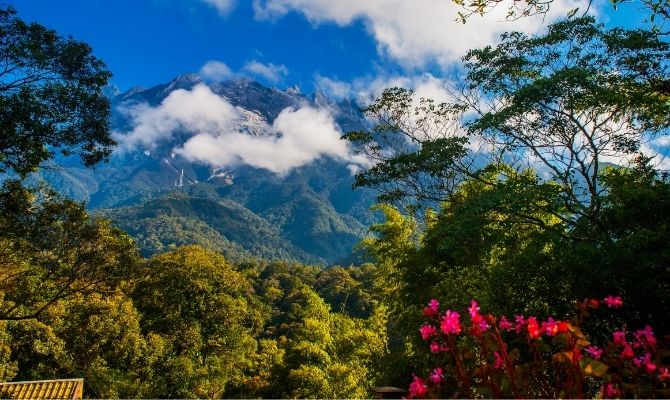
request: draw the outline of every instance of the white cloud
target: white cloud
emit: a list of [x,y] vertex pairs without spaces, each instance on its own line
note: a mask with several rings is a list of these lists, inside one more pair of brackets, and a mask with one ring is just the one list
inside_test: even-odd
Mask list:
[[273,83],[277,83],[283,80],[289,73],[288,68],[284,65],[277,65],[273,63],[264,64],[258,61],[254,60],[246,62],[240,71],[234,71],[226,63],[216,60],[208,60],[199,71],[200,76],[209,81],[218,82],[242,76],[255,77],[259,77],[265,80]]
[[284,77],[288,75],[288,68],[284,65],[276,65],[272,63],[264,64],[260,62],[254,60],[248,62],[244,65],[243,70],[256,76],[259,76],[271,82],[275,83],[281,81]]
[[226,16],[234,7],[235,5],[235,0],[202,0],[206,3],[216,8],[220,15]]
[[[293,11],[299,12],[314,24],[332,22],[340,26],[345,26],[361,20],[377,43],[379,52],[396,60],[406,67],[420,67],[431,61],[446,65],[459,60],[467,50],[496,42],[501,33],[514,30],[530,33],[539,31],[546,23],[542,16],[527,17],[512,21],[505,21],[508,7],[513,0],[506,0],[483,18],[474,16],[465,24],[456,21],[459,8],[450,0],[289,0],[253,0],[256,19],[277,19]],[[553,2],[547,20],[566,15],[568,11],[580,6],[584,10],[587,0],[563,0]]]
[[220,61],[214,60],[210,60],[200,69],[199,74],[204,78],[213,81],[219,82],[234,77],[235,73],[224,63]]
[[360,105],[367,105],[372,103],[375,99],[379,97],[384,90],[391,87],[400,87],[414,91],[417,104],[419,98],[432,99],[437,103],[449,101],[451,99],[444,87],[444,80],[437,77],[430,73],[421,73],[423,74],[409,75],[405,76],[395,75],[356,78],[349,82],[342,81],[318,75],[315,78],[315,86],[331,97],[336,99],[349,98],[355,99]]
[[[170,140],[178,132],[185,131],[193,134],[183,145],[175,147],[174,152],[191,161],[204,163],[218,168],[243,164],[266,169],[280,175],[285,175],[293,169],[310,163],[319,158],[326,156],[341,160],[349,164],[352,168],[356,165],[365,165],[365,160],[352,154],[347,142],[340,139],[342,133],[329,109],[319,109],[306,105],[296,109],[290,108],[284,109],[270,127],[265,121],[250,121],[249,112],[235,107],[204,85],[199,85],[189,91],[185,90],[173,91],[159,106],[137,105],[125,110],[135,127],[127,133],[115,132],[115,137],[119,142],[119,152],[141,148],[154,148],[159,142]],[[240,131],[249,131],[249,124],[264,125],[257,130],[265,133],[261,136],[254,136]]]
[[207,86],[200,84],[189,91],[181,89],[172,92],[156,108],[144,103],[120,110],[131,118],[134,127],[131,131],[125,133],[117,132],[113,133],[119,142],[119,151],[132,151],[139,147],[154,148],[158,141],[171,139],[174,133],[179,130],[194,132],[212,131],[221,132],[233,130],[240,117],[238,110],[223,98],[213,93]]
[[321,157],[328,156],[345,161],[351,165],[360,164],[363,160],[351,154],[347,143],[340,139],[341,133],[329,111],[325,109],[318,109],[305,106],[299,109],[284,109],[273,124],[274,130],[280,134],[271,136],[252,136],[235,132],[223,134],[211,133],[201,133],[189,139],[177,153],[192,161],[202,162],[217,167],[244,164],[266,169],[280,175],[285,175],[294,168],[308,164]]
[[346,82],[333,79],[319,75],[315,75],[315,87],[325,93],[331,98],[339,100],[352,97],[352,88],[351,84]]

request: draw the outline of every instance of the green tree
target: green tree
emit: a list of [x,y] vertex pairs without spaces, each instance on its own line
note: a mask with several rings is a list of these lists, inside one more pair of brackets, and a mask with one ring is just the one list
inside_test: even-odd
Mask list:
[[584,230],[592,230],[593,242],[580,241],[564,244],[558,258],[565,265],[562,269],[573,274],[575,291],[579,298],[619,293],[625,298],[626,306],[620,315],[629,326],[638,327],[652,323],[659,334],[670,333],[670,323],[666,317],[670,310],[670,250],[667,245],[670,235],[670,184],[667,174],[660,174],[642,160],[640,164],[630,169],[608,168],[602,175],[610,190],[604,200],[601,221],[608,229],[606,234],[600,232],[586,220],[579,221]]
[[374,266],[369,264],[361,267],[351,267],[347,268],[339,267],[333,267],[325,269],[318,274],[315,286],[317,292],[330,306],[332,310],[355,317],[362,318],[366,318],[370,316],[374,306],[373,294],[372,296],[373,286]]
[[256,349],[256,342],[252,335],[262,328],[262,315],[257,312],[250,300],[251,284],[220,255],[196,246],[187,246],[155,257],[149,261],[144,279],[139,281],[133,295],[135,303],[143,316],[142,327],[144,331],[158,335],[164,339],[169,348],[157,373],[161,376],[162,387],[158,387],[151,397],[223,397],[230,383],[243,378],[239,376]]
[[529,168],[538,169],[545,180],[559,183],[565,207],[554,216],[572,224],[579,217],[589,218],[595,225],[601,207],[600,200],[608,187],[599,179],[603,168],[611,160],[631,160],[657,150],[649,141],[667,133],[669,104],[665,89],[669,68],[670,46],[653,33],[642,30],[606,29],[589,17],[567,19],[550,25],[546,34],[531,36],[520,33],[503,34],[500,45],[470,51],[465,57],[464,83],[447,88],[454,101],[438,105],[426,99],[416,100],[411,91],[394,88],[386,90],[377,101],[364,111],[379,123],[371,130],[344,135],[377,164],[356,174],[356,186],[368,186],[383,190],[382,200],[393,200],[409,196],[430,205],[448,198],[462,181],[482,178],[480,171],[485,165],[507,163],[520,172]]
[[[516,33],[502,35],[503,42],[497,46],[470,51],[464,58],[467,70],[467,89],[478,93],[464,97],[479,116],[467,126],[469,131],[506,153],[508,158],[523,163],[524,158],[533,157],[538,168],[562,185],[564,204],[571,214],[590,218],[595,224],[601,206],[600,199],[607,188],[600,179],[605,161],[642,154],[642,144],[663,133],[670,123],[667,98],[656,89],[670,73],[669,66],[670,46],[648,31],[640,30],[606,29],[591,17],[567,19],[550,25],[547,34],[534,37]],[[484,108],[475,104],[476,98],[491,99]]]
[[24,321],[11,321],[7,323],[10,336],[11,359],[18,365],[18,373],[14,379],[23,380],[56,379],[69,376],[83,377],[87,382],[84,388],[86,396],[113,398],[149,397],[155,382],[161,378],[153,375],[154,363],[161,359],[161,344],[154,336],[145,337],[140,328],[140,316],[130,299],[118,290],[112,293],[80,293],[60,301],[35,319]]
[[60,300],[78,293],[87,293],[113,290],[126,280],[131,279],[138,269],[139,261],[136,247],[130,237],[103,220],[91,220],[81,204],[63,199],[48,190],[37,196],[16,182],[11,182],[0,193],[0,320],[18,320],[33,319]]
[[61,35],[36,23],[27,24],[16,16],[16,11],[11,7],[0,9],[0,95],[0,172],[14,172],[23,177],[51,158],[57,150],[64,155],[79,154],[84,164],[90,166],[107,157],[116,142],[111,138],[108,119],[110,111],[109,101],[102,91],[111,75],[102,61],[93,56],[91,48],[86,44]]

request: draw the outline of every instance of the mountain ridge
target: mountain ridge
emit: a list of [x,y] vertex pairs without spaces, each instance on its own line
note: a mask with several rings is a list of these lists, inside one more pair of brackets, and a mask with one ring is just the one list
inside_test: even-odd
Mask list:
[[[220,168],[189,161],[175,153],[174,149],[185,142],[193,133],[179,131],[167,142],[113,154],[108,162],[88,170],[65,158],[58,159],[57,168],[40,172],[39,176],[65,195],[87,203],[87,207],[95,214],[109,219],[135,237],[144,255],[151,255],[184,244],[200,244],[221,252],[230,258],[251,257],[292,260],[325,265],[350,257],[354,245],[366,234],[368,225],[374,221],[368,210],[374,199],[374,194],[366,190],[352,191],[353,177],[346,165],[334,159],[323,157],[292,170],[282,177],[264,169],[243,165]],[[144,89],[136,87],[112,97],[112,128],[117,131],[129,131],[133,123],[121,110],[140,103],[156,107],[176,90],[191,90],[198,85],[205,85],[214,93],[240,109],[249,126],[238,127],[242,133],[262,136],[283,110],[302,106],[323,107],[324,96],[304,95],[294,88],[285,91],[267,87],[250,79],[237,79],[215,83],[207,82],[194,73],[177,76],[170,82]],[[333,102],[327,105],[342,131],[362,128],[366,122],[354,102]]]

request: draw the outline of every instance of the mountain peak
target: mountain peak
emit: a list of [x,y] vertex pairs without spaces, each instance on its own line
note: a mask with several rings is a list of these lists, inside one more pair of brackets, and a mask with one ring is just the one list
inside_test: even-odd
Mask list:
[[285,92],[288,94],[295,95],[302,95],[301,91],[298,85],[297,84],[293,86],[286,89],[285,88]]
[[202,79],[199,74],[193,73],[187,73],[185,74],[179,75],[173,79],[170,83],[198,83],[202,81]]

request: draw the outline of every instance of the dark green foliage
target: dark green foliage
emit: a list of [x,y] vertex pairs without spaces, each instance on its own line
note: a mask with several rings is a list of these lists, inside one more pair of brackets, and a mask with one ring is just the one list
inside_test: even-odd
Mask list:
[[248,254],[270,259],[299,259],[317,261],[295,247],[283,237],[280,231],[261,217],[233,201],[220,199],[191,197],[181,193],[175,193],[148,202],[141,206],[130,207],[107,211],[101,214],[114,221],[136,238],[144,254],[148,255],[186,244],[199,244],[211,249],[223,252],[233,258],[239,259]]
[[86,44],[63,36],[38,24],[27,24],[18,18],[14,9],[10,7],[0,9],[0,58],[4,68],[0,75],[0,172],[14,172],[24,177],[52,157],[56,149],[64,154],[78,154],[85,165],[90,166],[108,156],[115,143],[110,134],[108,123],[110,110],[109,101],[102,91],[111,75],[102,61],[91,55],[91,48]]
[[636,169],[608,169],[603,176],[611,190],[603,200],[602,224],[608,227],[608,234],[599,234],[593,226],[585,223],[583,229],[592,231],[597,242],[577,242],[559,255],[565,264],[564,270],[575,274],[576,289],[579,294],[593,293],[597,296],[604,293],[621,293],[627,302],[623,318],[632,326],[641,326],[652,322],[659,333],[670,333],[670,324],[666,317],[670,311],[670,241],[670,182],[667,175],[661,175],[643,163]]

